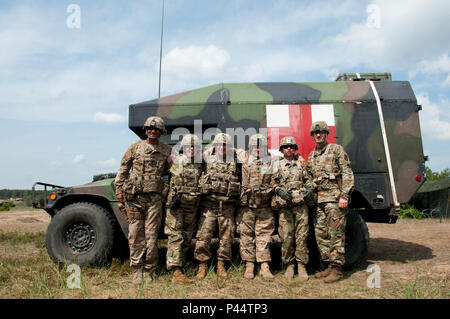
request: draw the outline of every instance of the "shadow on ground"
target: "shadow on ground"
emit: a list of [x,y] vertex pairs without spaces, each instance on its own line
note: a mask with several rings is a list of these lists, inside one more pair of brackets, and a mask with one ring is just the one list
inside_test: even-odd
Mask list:
[[434,257],[432,249],[420,244],[393,239],[383,238],[374,238],[370,240],[370,244],[367,259],[374,261],[392,261],[404,263],[412,261],[423,260],[430,259]]

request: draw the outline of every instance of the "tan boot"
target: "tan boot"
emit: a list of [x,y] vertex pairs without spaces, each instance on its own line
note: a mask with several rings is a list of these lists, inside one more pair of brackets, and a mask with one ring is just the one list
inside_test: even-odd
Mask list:
[[140,284],[142,283],[143,275],[143,270],[142,266],[132,266],[132,282],[135,284]]
[[227,274],[225,266],[225,262],[220,260],[219,259],[217,266],[217,274],[219,277],[226,278],[227,276]]
[[293,279],[294,277],[294,264],[290,263],[287,267],[284,275],[285,277],[285,278],[289,279]]
[[153,281],[152,274],[153,273],[149,270],[144,268],[143,270],[143,274],[142,276],[144,281],[148,283]]
[[328,265],[328,268],[323,271],[320,272],[315,274],[314,277],[317,278],[323,278],[329,275],[331,271],[331,265]]
[[198,267],[198,271],[196,275],[196,279],[200,280],[201,279],[205,278],[207,273],[207,263],[205,262],[201,262]]
[[254,263],[252,262],[247,262],[246,265],[245,273],[244,274],[244,278],[249,279],[253,279],[254,277]]
[[261,264],[260,273],[260,274],[264,279],[269,280],[274,278],[270,270],[269,264],[266,262],[265,262]]
[[301,280],[302,281],[307,281],[309,278],[304,265],[299,263],[298,266],[298,273],[297,278]]
[[181,270],[181,268],[179,267],[175,267],[173,270],[173,275],[172,282],[177,283],[192,283],[192,280],[186,277]]
[[343,279],[343,275],[342,268],[339,266],[333,266],[331,270],[329,275],[323,280],[326,283],[332,283],[340,280]]

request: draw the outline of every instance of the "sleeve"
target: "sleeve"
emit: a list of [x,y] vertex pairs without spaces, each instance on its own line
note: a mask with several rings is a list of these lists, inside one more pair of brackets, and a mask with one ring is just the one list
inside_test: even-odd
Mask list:
[[342,180],[341,189],[341,197],[347,199],[348,199],[350,195],[354,188],[354,177],[353,172],[350,165],[350,161],[348,156],[342,146],[338,150],[337,158]]
[[132,166],[134,157],[134,144],[132,144],[126,151],[122,158],[120,166],[114,182],[116,189],[116,194],[121,193],[121,189],[124,183],[128,178],[129,176],[129,172]]
[[243,156],[242,159],[243,159],[241,167],[241,173],[242,179],[241,184],[243,189],[245,189],[249,187],[248,182],[249,178],[248,165],[246,165],[246,157]]
[[316,187],[315,183],[314,183],[312,167],[312,158],[311,154],[313,153],[310,153],[309,157],[308,155],[308,160],[306,164],[305,173],[305,185],[309,185],[314,190]]
[[273,173],[271,177],[271,181],[270,186],[271,186],[273,190],[280,185],[281,178],[280,165],[279,158],[275,158],[272,163],[272,165]]

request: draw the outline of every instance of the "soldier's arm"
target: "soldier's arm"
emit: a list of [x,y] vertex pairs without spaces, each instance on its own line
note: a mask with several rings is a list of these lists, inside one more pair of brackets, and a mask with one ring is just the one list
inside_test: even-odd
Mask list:
[[309,184],[314,190],[316,187],[316,186],[314,182],[312,163],[312,159],[311,154],[308,158],[308,159],[305,170],[305,177],[306,181],[304,182],[310,183]]
[[339,169],[340,169],[342,182],[341,185],[341,198],[348,199],[354,187],[354,177],[353,172],[350,165],[350,160],[348,156],[342,146],[338,151],[337,157]]
[[308,171],[306,168],[303,170],[302,179],[303,179],[302,181],[305,188],[309,188],[314,189],[314,185],[313,185],[311,173],[310,175]]
[[127,150],[123,156],[119,169],[114,182],[116,189],[116,195],[118,196],[122,194],[122,187],[124,183],[128,178],[130,169],[131,169],[134,157],[134,144],[127,149]]

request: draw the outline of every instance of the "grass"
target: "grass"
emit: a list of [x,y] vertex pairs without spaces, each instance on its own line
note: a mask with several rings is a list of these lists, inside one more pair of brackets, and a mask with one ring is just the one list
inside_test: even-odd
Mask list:
[[[81,267],[81,279],[80,288],[68,288],[67,280],[72,273],[67,271],[67,267],[59,267],[51,261],[45,248],[45,233],[0,232],[0,298],[46,298],[64,299],[69,298],[132,298],[191,299],[210,298],[214,299],[231,298],[237,299],[270,298],[280,299],[323,298],[449,298],[449,291],[447,279],[430,277],[416,265],[416,275],[410,280],[396,279],[395,275],[383,274],[382,287],[378,289],[370,289],[366,287],[367,272],[363,269],[345,273],[347,278],[330,286],[317,279],[311,278],[308,282],[290,281],[285,279],[280,269],[275,269],[276,278],[272,281],[266,281],[258,276],[253,280],[244,280],[243,275],[245,266],[236,259],[229,267],[227,280],[217,277],[214,264],[209,265],[207,278],[189,285],[172,283],[171,273],[167,272],[163,264],[158,267],[154,281],[137,286],[131,282],[131,270],[128,259],[123,262],[115,258],[109,267]],[[192,262],[188,262],[184,272],[193,279],[197,266]]]

